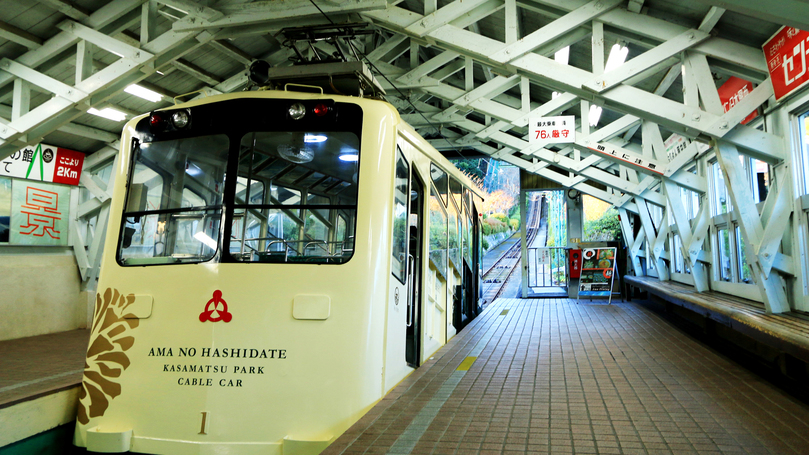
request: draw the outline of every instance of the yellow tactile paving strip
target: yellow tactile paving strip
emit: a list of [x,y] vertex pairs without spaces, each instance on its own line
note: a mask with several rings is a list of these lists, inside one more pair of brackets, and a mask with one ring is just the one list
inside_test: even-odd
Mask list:
[[411,375],[323,453],[328,454],[380,454],[384,453],[443,454],[615,453],[741,453],[786,454],[809,453],[809,408],[740,366],[695,341],[653,313],[633,303],[579,303],[565,299],[541,300],[500,299],[428,362]]

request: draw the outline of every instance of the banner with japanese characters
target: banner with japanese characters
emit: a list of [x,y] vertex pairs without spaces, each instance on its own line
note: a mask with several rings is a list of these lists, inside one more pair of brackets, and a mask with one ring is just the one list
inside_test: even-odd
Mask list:
[[84,161],[84,154],[67,149],[42,144],[38,144],[17,151],[0,161],[0,176],[4,176],[71,185],[78,185]]
[[10,244],[27,245],[68,245],[68,216],[70,201],[70,188],[66,186],[25,180],[15,180],[12,186],[10,227]]
[[530,143],[540,142],[545,143],[570,143],[575,142],[575,135],[576,131],[575,122],[575,116],[556,116],[552,117],[531,118],[529,121],[529,129]]
[[[717,89],[724,111],[727,112],[753,91],[753,84],[746,80],[731,76],[724,84]],[[746,124],[755,118],[758,114],[758,110],[754,110],[740,123]]]
[[610,248],[592,248],[583,250],[583,261],[579,284],[580,286],[578,295],[582,297],[594,296],[605,297],[611,296],[613,284],[613,275],[615,266],[616,248],[612,247]]
[[807,53],[809,53],[809,32],[792,27],[784,26],[762,46],[767,64],[776,100],[779,100],[803,86],[809,81],[809,72],[807,68]]

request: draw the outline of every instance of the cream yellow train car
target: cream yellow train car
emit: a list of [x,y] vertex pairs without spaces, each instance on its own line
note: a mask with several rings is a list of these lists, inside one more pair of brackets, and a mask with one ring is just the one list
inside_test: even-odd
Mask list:
[[95,451],[176,454],[296,454],[320,452],[477,314],[480,251],[478,218],[471,183],[408,125],[388,103],[363,98],[277,91],[254,91],[206,98],[133,119],[124,129],[120,156],[114,171],[114,192],[74,442]]

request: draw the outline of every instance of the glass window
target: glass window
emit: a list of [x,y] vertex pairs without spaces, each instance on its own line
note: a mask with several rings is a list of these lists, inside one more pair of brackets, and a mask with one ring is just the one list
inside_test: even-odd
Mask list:
[[730,251],[730,234],[728,229],[718,229],[717,235],[719,266],[719,280],[728,282],[732,280],[731,260]]
[[212,259],[217,249],[229,140],[224,134],[141,144],[133,150],[134,165],[128,189],[120,242],[119,260],[122,264],[129,265],[206,261]]
[[674,258],[674,273],[684,273],[684,268],[683,266],[684,262],[682,252],[682,246],[681,239],[679,234],[675,234],[673,238],[673,249],[672,253]]
[[9,242],[11,204],[11,200],[12,190],[11,192],[12,179],[4,177],[0,177],[0,243],[5,243]]
[[431,164],[431,178],[440,195],[444,205],[446,208],[448,201],[448,177],[447,173],[438,167],[434,164]]
[[441,275],[446,279],[447,273],[447,216],[439,197],[438,193],[434,187],[431,188],[430,209],[430,223],[429,230],[430,234],[429,247],[429,256],[430,260]]
[[[359,137],[353,132],[334,132],[310,131],[306,132],[252,132],[244,136],[240,144],[239,178],[240,183],[234,203],[234,220],[230,243],[231,256],[238,261],[257,262],[343,263],[348,261],[353,253],[354,235],[353,231],[356,218]],[[238,217],[245,218],[246,225],[242,225]],[[245,201],[249,191],[250,197]]]
[[728,213],[732,210],[731,202],[727,192],[722,170],[721,169],[718,162],[713,164],[714,184],[715,212],[713,215]]
[[809,193],[809,112],[808,112],[799,117],[799,123],[801,139],[801,147],[803,166],[803,175],[804,181],[803,190],[803,194]]
[[751,274],[749,265],[746,260],[745,245],[743,238],[740,231],[740,227],[736,226],[735,233],[737,241],[737,250],[738,266],[739,270],[740,280],[745,283],[752,283]]
[[753,191],[756,202],[761,202],[765,201],[767,196],[770,182],[769,181],[769,165],[765,162],[753,159],[752,160],[752,173]]
[[461,239],[459,229],[459,224],[460,218],[454,202],[450,201],[447,212],[448,214],[448,254],[451,264],[460,275],[461,272]]
[[408,200],[409,166],[400,150],[398,150],[396,164],[394,182],[393,231],[391,269],[393,274],[398,280],[404,284],[406,280],[407,266],[407,238]]

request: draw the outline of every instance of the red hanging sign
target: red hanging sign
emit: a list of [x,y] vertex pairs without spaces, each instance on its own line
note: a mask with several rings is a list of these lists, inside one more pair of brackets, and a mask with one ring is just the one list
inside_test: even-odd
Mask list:
[[770,75],[776,100],[783,98],[809,82],[809,68],[807,68],[807,53],[809,53],[809,32],[792,27],[784,26],[762,46]]
[[[718,93],[725,112],[727,112],[753,91],[753,84],[748,81],[732,76],[718,89]],[[758,111],[754,109],[745,119],[740,122],[746,124],[758,115]]]

